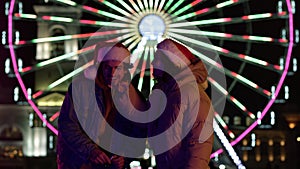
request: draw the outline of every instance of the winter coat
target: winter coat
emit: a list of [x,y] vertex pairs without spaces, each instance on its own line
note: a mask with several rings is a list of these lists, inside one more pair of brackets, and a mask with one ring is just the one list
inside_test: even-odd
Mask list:
[[[104,119],[107,107],[114,107],[111,105],[106,105],[107,103],[103,100],[106,96],[103,88],[97,86],[93,80],[88,80],[83,77],[79,77],[73,81],[69,87],[62,106],[58,120],[58,132],[59,130],[57,141],[57,161],[59,169],[76,169],[88,167],[100,169],[108,167],[106,166],[96,166],[91,163],[90,159],[91,153],[94,149],[99,148],[104,151],[109,157],[113,155],[106,149],[100,148],[103,146],[110,148],[112,147],[112,133],[106,129],[111,126],[119,132],[132,137],[137,135],[145,138],[147,133],[145,129],[136,127],[135,124],[127,120],[123,117],[114,109],[111,110],[109,116],[106,116],[106,120]],[[131,89],[137,92],[131,84]],[[136,93],[134,93],[136,98],[140,96]],[[125,146],[127,145],[117,145],[118,147]],[[119,140],[118,144],[121,144]],[[112,102],[107,102],[112,104]],[[109,123],[104,123],[106,121]]]
[[[154,121],[149,126],[148,133],[149,137],[157,135],[166,132],[166,134],[162,136],[160,142],[152,143],[150,142],[150,146],[154,149],[154,153],[158,153],[160,149],[173,144],[168,151],[156,155],[156,162],[158,169],[207,169],[212,149],[213,139],[213,111],[210,99],[205,92],[207,73],[206,69],[202,61],[198,61],[198,62],[189,66],[189,70],[188,68],[177,74],[174,78],[170,77],[159,82],[152,88],[161,90],[166,94],[167,100],[166,108],[160,117]],[[191,70],[193,75],[189,76],[187,72]]]

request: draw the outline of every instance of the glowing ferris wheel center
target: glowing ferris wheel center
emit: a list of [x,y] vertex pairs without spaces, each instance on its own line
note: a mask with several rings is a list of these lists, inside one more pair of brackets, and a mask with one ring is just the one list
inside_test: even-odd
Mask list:
[[139,31],[142,36],[145,37],[150,40],[156,40],[161,37],[164,33],[165,31],[165,27],[166,27],[163,19],[159,16],[155,14],[150,14],[145,16],[141,19],[141,20],[138,26]]

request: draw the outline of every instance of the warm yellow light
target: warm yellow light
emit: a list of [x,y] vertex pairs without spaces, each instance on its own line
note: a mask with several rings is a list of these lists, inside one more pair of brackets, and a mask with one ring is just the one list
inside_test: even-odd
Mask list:
[[300,142],[300,137],[297,137],[297,141]]
[[260,146],[261,142],[260,139],[257,139],[256,141],[256,145],[259,146]]
[[257,162],[261,161],[261,155],[260,154],[256,154],[255,158]]
[[280,143],[281,146],[285,146],[285,141],[283,140],[281,140]]
[[294,129],[296,125],[296,123],[292,122],[289,123],[289,128],[292,129]]
[[285,155],[281,155],[280,158],[280,159],[282,162],[285,161],[286,158]]
[[245,151],[243,153],[243,161],[248,161],[248,153],[249,152]]
[[269,146],[273,146],[274,142],[273,143],[273,139],[269,139],[268,144]]
[[246,139],[245,140],[244,138],[242,142],[243,146],[247,146],[248,142]]
[[273,162],[274,161],[274,157],[273,154],[269,154],[268,158],[270,162]]

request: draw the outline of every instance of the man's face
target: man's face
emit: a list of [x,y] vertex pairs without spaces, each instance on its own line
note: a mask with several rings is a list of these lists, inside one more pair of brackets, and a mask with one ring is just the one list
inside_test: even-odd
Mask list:
[[120,64],[123,62],[112,60],[106,60],[108,61],[104,61],[100,64],[102,64],[102,72],[104,83],[111,88],[112,82],[114,86],[115,85],[121,81],[124,78],[125,74],[125,69],[123,64]]

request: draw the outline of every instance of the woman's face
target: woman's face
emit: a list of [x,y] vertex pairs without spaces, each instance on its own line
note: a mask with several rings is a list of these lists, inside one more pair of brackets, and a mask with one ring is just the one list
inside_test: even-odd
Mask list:
[[125,70],[124,66],[121,61],[109,60],[105,61],[104,61],[100,64],[102,64],[102,72],[104,83],[109,87],[110,87],[117,84],[124,78],[125,74]]

